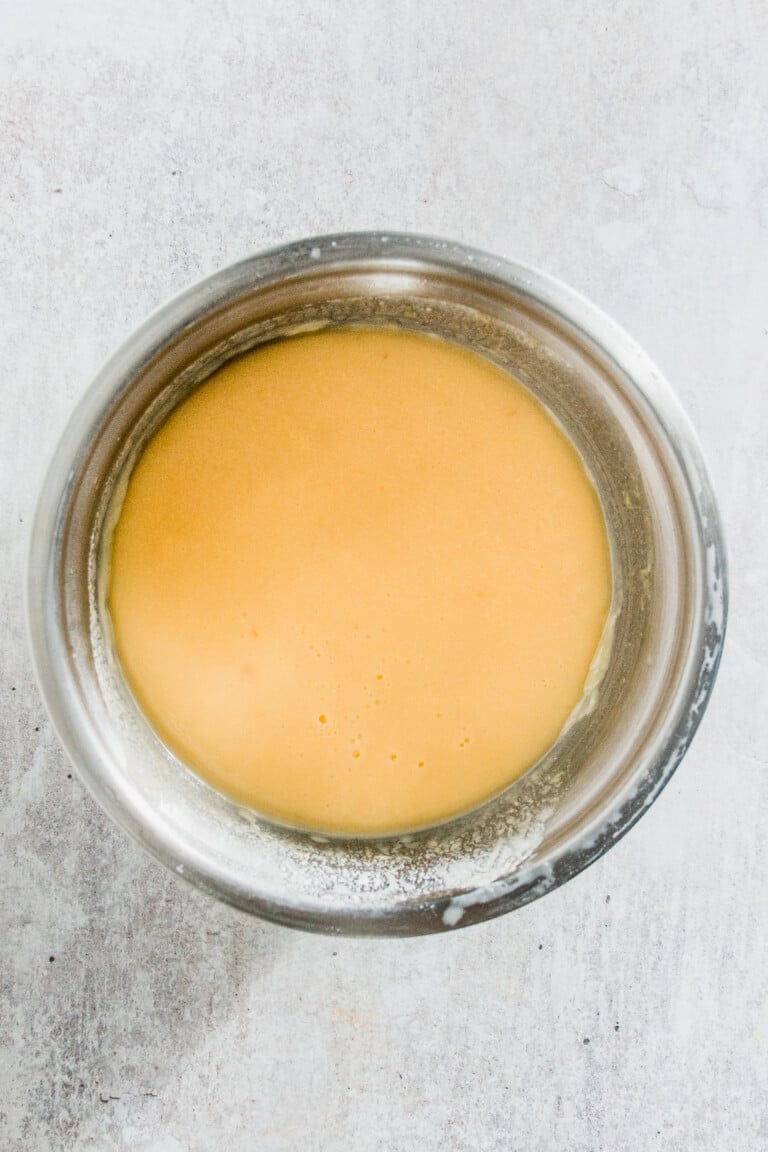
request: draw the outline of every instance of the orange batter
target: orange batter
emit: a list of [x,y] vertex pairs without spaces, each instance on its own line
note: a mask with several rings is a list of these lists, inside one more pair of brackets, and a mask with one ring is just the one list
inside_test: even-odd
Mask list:
[[161,738],[189,767],[224,793],[281,822],[323,832],[377,834],[429,825],[471,808],[510,784],[552,745],[581,696],[611,603],[611,570],[605,524],[596,494],[570,441],[528,391],[481,357],[444,341],[388,328],[343,328],[292,338],[255,350],[219,370],[176,410],[147,446],[133,472],[114,534],[108,602],[120,661],[136,697]]

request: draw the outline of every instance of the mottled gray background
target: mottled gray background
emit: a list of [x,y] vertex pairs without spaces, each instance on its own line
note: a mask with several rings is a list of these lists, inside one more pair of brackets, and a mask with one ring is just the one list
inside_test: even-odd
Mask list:
[[[260,0],[0,0],[0,1150],[94,1149],[98,1152],[291,1152],[295,1149],[367,1152],[652,1152],[760,1152],[768,1146],[768,781],[766,777],[768,514],[768,9],[763,0],[532,0],[396,3]],[[700,433],[724,514],[731,549],[733,609],[721,679],[693,749],[660,801],[625,842],[566,888],[503,920],[443,938],[396,942],[326,940],[266,926],[207,901],[148,860],[97,812],[57,745],[32,680],[25,639],[21,591],[27,528],[41,469],[72,406],[107,353],[162,299],[218,266],[265,245],[322,231],[376,226],[431,231],[531,262],[565,279],[604,306],[641,341],[673,382]]]

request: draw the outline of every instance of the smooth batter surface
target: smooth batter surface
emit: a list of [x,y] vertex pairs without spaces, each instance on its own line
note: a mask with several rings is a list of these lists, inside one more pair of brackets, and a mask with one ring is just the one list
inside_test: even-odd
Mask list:
[[269,817],[314,830],[366,834],[410,829],[446,819],[487,799],[521,774],[553,743],[577,704],[610,607],[611,569],[604,520],[594,491],[573,446],[531,394],[490,363],[449,343],[390,329],[339,329],[290,339],[257,350],[222,368],[177,409],[148,445],[133,472],[114,534],[108,601],[120,660],[139,703],[169,748],[211,784]]

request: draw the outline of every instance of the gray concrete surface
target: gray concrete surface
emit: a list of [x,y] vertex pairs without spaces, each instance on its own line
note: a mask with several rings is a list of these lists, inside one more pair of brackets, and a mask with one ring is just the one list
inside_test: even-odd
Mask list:
[[[349,1150],[360,1152],[623,1152],[760,1152],[768,1146],[768,717],[768,498],[768,9],[762,0],[669,0],[352,3],[214,0],[0,0],[0,1149],[6,1152],[70,1149],[142,1152]],[[720,682],[694,747],[661,800],[625,842],[568,887],[508,918],[445,938],[398,942],[328,941],[252,922],[188,890],[124,839],[93,806],[56,743],[33,682],[25,642],[21,587],[27,528],[41,469],[73,404],[106,354],[152,307],[189,282],[255,248],[319,231],[374,226],[432,231],[523,259],[566,279],[606,308],[647,347],[677,388],[703,440],[728,530],[732,562],[733,617]]]

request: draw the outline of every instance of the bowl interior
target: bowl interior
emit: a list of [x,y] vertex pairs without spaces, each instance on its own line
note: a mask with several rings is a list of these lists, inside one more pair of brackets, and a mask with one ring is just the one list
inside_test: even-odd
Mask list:
[[[69,463],[66,482],[37,536],[41,549],[47,541],[44,633],[50,681],[66,686],[67,703],[51,707],[63,738],[93,792],[125,828],[178,872],[224,899],[282,922],[331,931],[410,933],[450,928],[505,911],[560,883],[607,848],[655,796],[687,746],[714,676],[723,628],[723,577],[716,516],[688,427],[643,355],[596,310],[543,278],[465,250],[401,238],[350,237],[293,246],[225,271],[162,309],[109,363],[73,421],[57,460]],[[180,764],[155,736],[131,698],[113,654],[104,600],[110,533],[135,456],[174,406],[223,362],[263,342],[328,325],[395,325],[442,336],[476,350],[507,370],[542,400],[576,444],[596,485],[608,524],[614,572],[611,652],[597,688],[552,751],[501,795],[466,817],[413,836],[370,840],[332,840],[276,827],[217,793]]]

